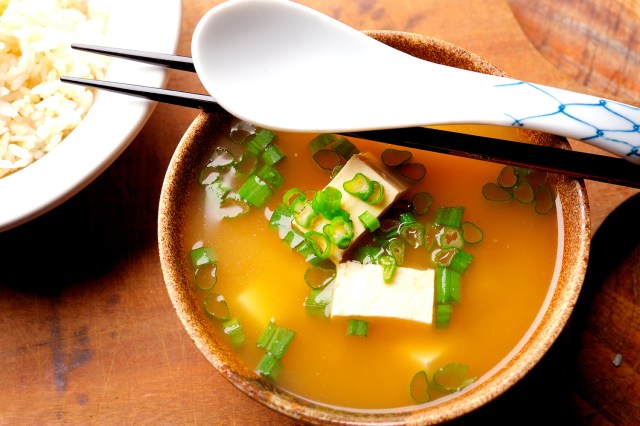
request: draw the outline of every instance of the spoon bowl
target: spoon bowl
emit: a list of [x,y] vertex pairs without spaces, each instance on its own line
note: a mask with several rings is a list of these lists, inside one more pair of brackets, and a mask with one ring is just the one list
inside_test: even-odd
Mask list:
[[640,164],[640,108],[609,100],[508,78],[458,69],[418,59],[370,38],[361,32],[308,7],[285,0],[230,0],[210,10],[197,25],[192,40],[192,50],[194,65],[205,88],[228,111],[239,118],[273,130],[312,132],[342,132],[431,125],[468,123],[523,127],[581,140]]

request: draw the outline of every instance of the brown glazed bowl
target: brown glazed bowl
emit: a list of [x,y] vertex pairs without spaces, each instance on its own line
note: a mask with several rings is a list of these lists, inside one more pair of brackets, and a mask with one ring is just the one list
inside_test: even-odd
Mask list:
[[[555,287],[551,286],[544,304],[529,331],[507,357],[469,389],[427,404],[391,410],[378,410],[374,412],[331,407],[304,400],[261,382],[254,372],[240,364],[222,342],[217,339],[211,325],[196,302],[182,239],[188,183],[196,178],[197,166],[211,150],[209,140],[233,118],[224,113],[206,113],[202,112],[195,120],[183,137],[172,159],[163,185],[159,209],[159,250],[164,277],[170,298],[186,330],[202,353],[221,374],[245,394],[270,408],[300,421],[318,424],[349,425],[425,425],[446,422],[478,408],[502,394],[518,381],[540,360],[557,338],[572,312],[585,276],[590,240],[589,208],[584,182],[556,175],[556,186],[559,202],[559,236],[564,239],[560,245],[561,261],[554,275],[557,280]],[[414,34],[390,31],[370,31],[368,35],[398,49],[423,59],[447,65],[485,73],[500,75],[505,74],[477,56],[449,43]],[[554,146],[569,149],[566,139],[539,133],[530,132],[531,143]]]

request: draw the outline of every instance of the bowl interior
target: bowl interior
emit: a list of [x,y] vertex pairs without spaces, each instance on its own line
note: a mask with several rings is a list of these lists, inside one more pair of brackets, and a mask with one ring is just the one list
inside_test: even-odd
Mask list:
[[[412,406],[405,409],[368,411],[327,407],[304,400],[257,380],[255,374],[241,364],[212,331],[209,321],[204,317],[194,297],[182,240],[188,183],[196,178],[197,167],[211,151],[211,147],[201,141],[211,140],[223,129],[227,129],[233,117],[223,113],[201,113],[186,132],[175,153],[168,170],[161,195],[159,215],[159,245],[162,268],[169,294],[176,311],[187,331],[205,356],[223,376],[248,395],[273,409],[297,419],[319,423],[344,424],[435,424],[452,419],[479,407],[502,393],[523,376],[537,363],[554,341],[570,316],[585,275],[590,236],[589,209],[583,182],[554,175],[557,192],[559,251],[554,280],[543,306],[529,332],[505,359],[468,389],[422,406]],[[500,75],[504,73],[477,56],[449,43],[413,34],[388,31],[372,31],[369,35],[393,47],[423,59],[443,64],[485,73]],[[533,143],[568,148],[567,140],[540,133],[530,132],[529,137]]]

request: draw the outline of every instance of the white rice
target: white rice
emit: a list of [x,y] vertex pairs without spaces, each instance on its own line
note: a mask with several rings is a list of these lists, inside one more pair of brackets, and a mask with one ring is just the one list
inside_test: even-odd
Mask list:
[[59,79],[61,75],[99,79],[103,78],[109,62],[107,57],[75,51],[70,48],[71,43],[105,44],[108,0],[0,0],[0,178],[30,164],[52,150],[77,126],[93,103],[93,92],[89,89],[79,86],[61,83]]

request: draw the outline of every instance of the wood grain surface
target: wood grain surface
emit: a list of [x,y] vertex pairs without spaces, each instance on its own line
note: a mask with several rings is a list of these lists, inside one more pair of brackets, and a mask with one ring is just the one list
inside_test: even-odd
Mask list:
[[[222,378],[197,350],[175,316],[163,282],[157,251],[157,207],[164,173],[177,143],[198,112],[169,105],[158,105],[147,124],[123,155],[87,188],[55,210],[22,226],[0,234],[3,270],[0,284],[0,424],[153,424],[288,425],[294,422],[252,401]],[[638,1],[550,0],[531,2],[520,0],[303,0],[306,4],[359,29],[403,30],[446,39],[480,55],[516,78],[560,87],[581,88],[637,102],[640,97],[638,82]],[[579,313],[545,358],[514,389],[453,424],[510,423],[533,424],[553,419],[570,424],[637,424],[639,404],[638,359],[637,270],[630,267],[638,263],[638,232],[625,232],[624,228],[633,227],[640,208],[635,190],[587,182],[594,230],[597,229],[587,282],[589,291],[579,302]],[[218,0],[183,0],[182,31],[178,54],[190,55],[190,38],[197,21]],[[168,88],[187,91],[203,91],[195,74],[172,72]],[[607,219],[623,203],[628,226],[612,227]],[[603,257],[619,239],[630,243],[613,262]],[[604,340],[611,333],[597,319],[603,314],[617,333],[614,343]],[[624,307],[626,316],[616,317],[612,300]],[[622,365],[616,368],[609,358],[622,353]]]

